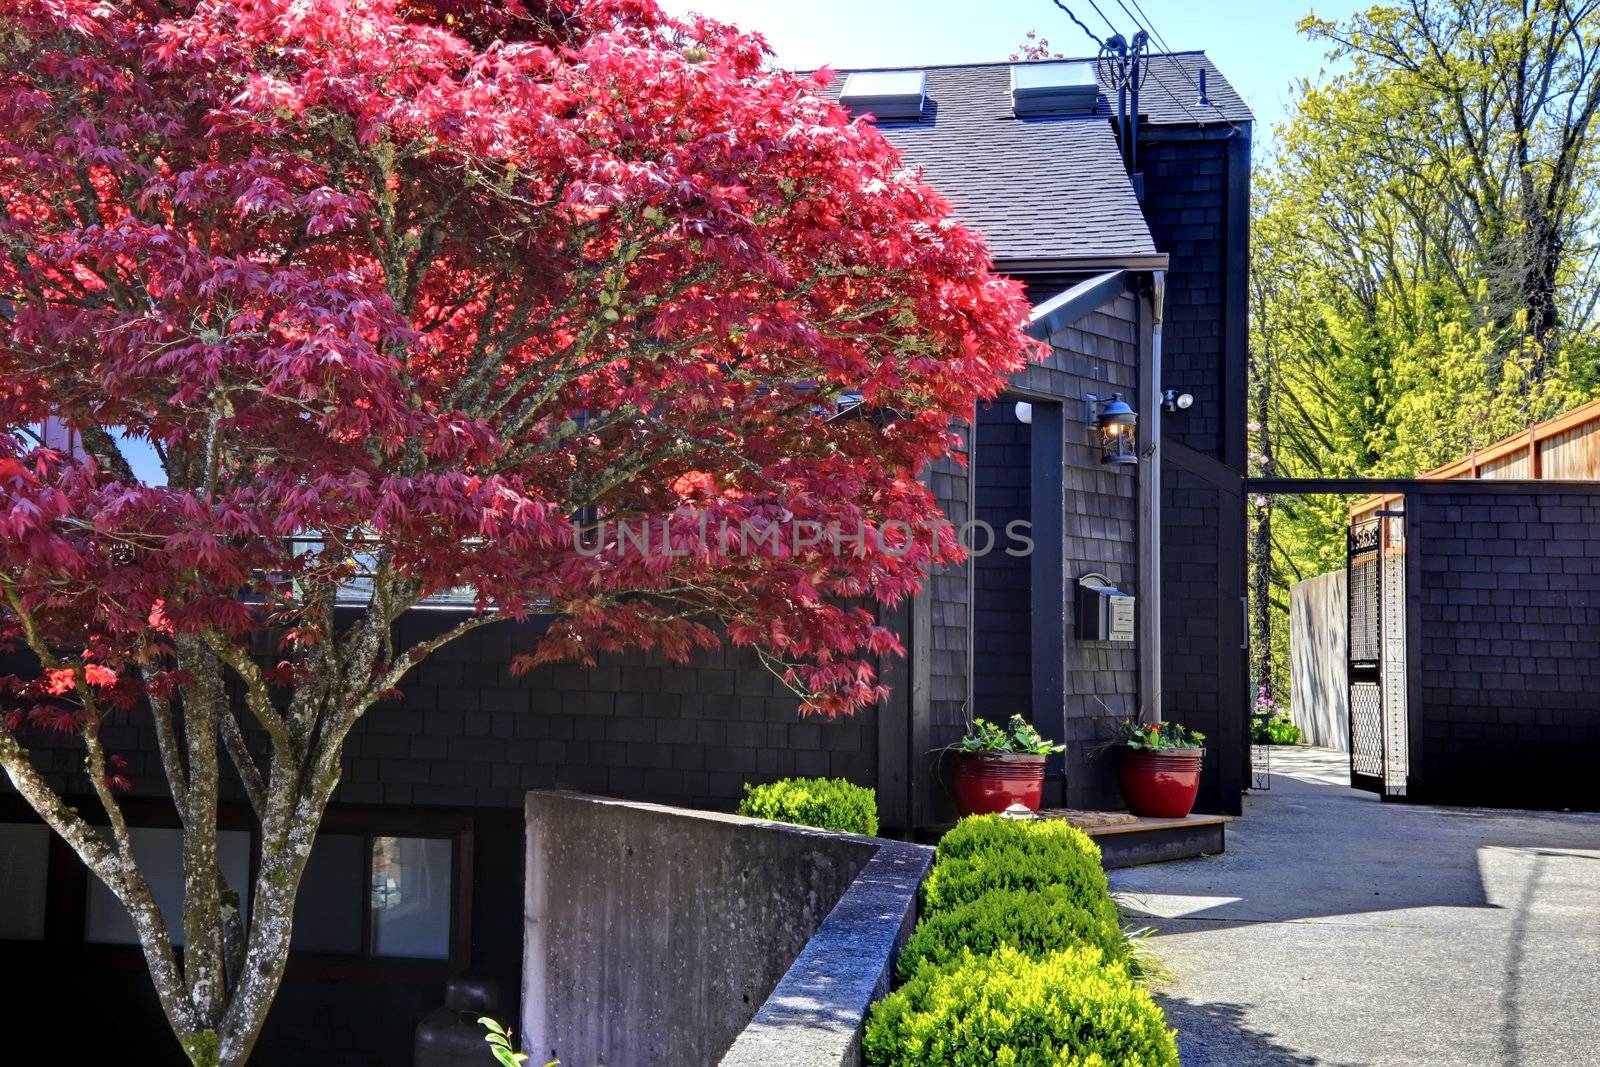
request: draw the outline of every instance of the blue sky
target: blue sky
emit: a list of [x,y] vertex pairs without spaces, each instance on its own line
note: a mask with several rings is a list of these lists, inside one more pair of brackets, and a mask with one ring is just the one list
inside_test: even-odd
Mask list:
[[[825,64],[840,68],[913,65],[1005,60],[1032,28],[1068,54],[1093,54],[1097,46],[1048,0],[659,0],[674,15],[694,10],[764,35],[784,66],[802,70]],[[1314,76],[1323,64],[1323,47],[1296,34],[1295,23],[1311,9],[1323,17],[1339,18],[1368,5],[1344,0],[1313,4],[1308,0],[1138,0],[1095,0],[1117,30],[1130,38],[1137,28],[1128,12],[1143,14],[1173,50],[1204,49],[1256,113],[1258,142],[1265,142],[1269,128],[1287,113],[1291,83],[1300,76]],[[1100,38],[1110,35],[1106,23],[1087,0],[1064,1]]]

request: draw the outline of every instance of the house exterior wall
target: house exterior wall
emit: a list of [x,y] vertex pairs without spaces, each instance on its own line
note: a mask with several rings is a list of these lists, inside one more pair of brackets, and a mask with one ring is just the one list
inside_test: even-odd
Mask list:
[[[1137,589],[1136,469],[1103,466],[1082,415],[1084,395],[1133,394],[1137,382],[1141,297],[1123,293],[1052,338],[1051,357],[1012,376],[1012,391],[992,412],[1026,397],[1036,404],[1029,457],[1047,454],[1038,428],[1046,422],[1041,405],[1060,404],[1060,526],[1058,592],[1041,600],[1070,612],[1070,583],[1087,572],[1103,573],[1125,590]],[[902,685],[886,707],[879,709],[880,807],[894,803],[883,776],[891,767],[906,766],[908,824],[922,828],[954,819],[943,752],[966,728],[977,673],[993,665],[975,661],[986,653],[981,632],[974,648],[974,588],[983,575],[970,560],[932,574],[924,593],[912,601],[903,628],[911,652]],[[1114,765],[1098,748],[1110,736],[1113,721],[1133,714],[1138,704],[1138,651],[1133,644],[1079,643],[1069,629],[1058,654],[1064,683],[1053,707],[1041,706],[1038,688],[1032,690],[1032,722],[1047,736],[1067,742],[1064,784],[1058,771],[1045,803],[1090,807],[1120,807]],[[981,432],[974,449],[971,426],[962,427],[968,462],[936,464],[927,478],[947,516],[958,528],[976,513],[973,472],[992,460],[1009,469],[1019,461],[1018,435],[995,439],[986,455]],[[976,715],[1010,714],[1004,707],[975,706]],[[1042,517],[1034,501],[1028,513],[1037,526]],[[1030,611],[1032,627],[1041,626],[1039,611]],[[1036,654],[1028,665],[1031,674],[1040,668]],[[999,511],[977,516],[993,522]]]
[[1457,491],[1419,491],[1406,494],[1407,558],[1414,575],[1409,643],[1411,688],[1408,800],[1600,810],[1600,781],[1592,771],[1600,755],[1600,493],[1591,485],[1543,485],[1493,493],[1464,485]]
[[1046,734],[1066,742],[1064,804],[1079,808],[1113,808],[1122,806],[1112,757],[1102,744],[1111,738],[1116,721],[1135,715],[1139,704],[1138,651],[1136,643],[1084,642],[1076,631],[1073,601],[1077,580],[1088,573],[1104,574],[1116,587],[1131,593],[1137,589],[1137,478],[1155,475],[1148,465],[1103,465],[1097,443],[1086,420],[1083,396],[1136,395],[1139,370],[1139,327],[1143,298],[1124,293],[1051,338],[1052,354],[1046,362],[1028,367],[1012,379],[1019,389],[1062,398],[1062,541],[1060,547],[1068,622],[1063,658],[1064,690],[1059,708],[1034,707],[1034,720]]
[[[791,776],[837,776],[870,786],[875,778],[876,709],[832,721],[800,717],[797,702],[748,652],[727,646],[701,653],[682,666],[642,652],[611,656],[592,668],[559,664],[516,675],[508,664],[535,639],[534,627],[508,623],[476,630],[442,649],[403,680],[400,699],[377,705],[357,724],[346,744],[343,776],[334,804],[519,809],[529,788],[575,788],[626,798],[732,810],[745,783]],[[107,749],[125,757],[133,797],[163,797],[168,794],[153,735],[133,716],[117,716],[102,732]],[[72,743],[44,736],[31,739],[36,760],[67,793],[82,793],[81,754]],[[416,611],[398,627],[397,642],[414,641],[455,620],[452,613]],[[244,799],[229,782],[228,799]]]
[[1249,752],[1244,674],[1242,576],[1242,549],[1245,535],[1242,484],[1236,473],[1211,458],[1168,441],[1162,469],[1162,717],[1207,735],[1197,811],[1239,814]]
[[627,798],[731,810],[747,783],[793,776],[836,776],[871,786],[875,777],[875,708],[832,721],[800,717],[797,700],[746,651],[726,646],[698,654],[683,666],[643,652],[610,656],[593,668],[558,663],[519,676],[508,669],[512,656],[531,645],[534,634],[510,624],[479,630],[420,666],[401,686],[402,700],[375,708],[349,738],[346,777],[337,799],[350,802],[519,808],[528,788],[567,788]]
[[1163,442],[1174,445],[1162,467],[1162,717],[1209,735],[1198,810],[1234,814],[1241,810],[1240,792],[1248,780],[1248,688],[1244,646],[1245,544],[1244,494],[1250,124],[1199,127],[1143,126],[1139,149],[1145,185],[1144,210],[1157,247],[1169,255],[1162,349],[1162,386],[1194,395],[1193,407],[1163,416]]

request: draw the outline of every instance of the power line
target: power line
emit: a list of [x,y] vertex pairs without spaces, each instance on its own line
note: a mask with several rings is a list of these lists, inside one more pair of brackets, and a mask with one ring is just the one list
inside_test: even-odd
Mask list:
[[1116,27],[1100,8],[1096,0],[1088,0],[1091,7],[1100,17],[1114,36],[1121,35]]
[[[1060,0],[1052,0],[1055,6],[1068,15],[1073,22],[1103,50],[1107,48],[1106,42],[1097,35]],[[1094,0],[1090,0],[1092,7]],[[1100,10],[1096,6],[1096,11]]]
[[1141,88],[1145,82],[1152,79],[1179,108],[1197,125],[1203,126],[1207,123],[1191,109],[1166,83],[1156,71],[1156,66],[1146,56],[1140,81]]
[[[1132,87],[1137,91],[1148,81],[1153,78],[1158,86],[1162,88],[1168,97],[1197,125],[1204,126],[1205,122],[1189,108],[1187,104],[1175,94],[1155,70],[1155,66],[1146,54],[1146,60],[1142,68],[1142,74],[1137,85]],[[1147,27],[1129,9],[1124,0],[1116,0],[1124,12],[1144,34],[1146,43],[1152,35],[1160,39],[1152,27]],[[1164,41],[1162,47],[1166,47]],[[1102,13],[1102,18],[1106,17]]]
[[[1177,53],[1155,27],[1153,21],[1144,10],[1138,0],[1131,0],[1134,10],[1130,10],[1124,0],[1117,0],[1120,7],[1142,29],[1147,31],[1174,60],[1173,64],[1195,91],[1197,103],[1204,97],[1206,105],[1211,107],[1236,133],[1241,132],[1220,106],[1201,93],[1199,86],[1192,74],[1176,59]],[[1152,75],[1171,99],[1176,103],[1199,125],[1205,125],[1157,75]],[[1154,69],[1147,65],[1147,71]]]

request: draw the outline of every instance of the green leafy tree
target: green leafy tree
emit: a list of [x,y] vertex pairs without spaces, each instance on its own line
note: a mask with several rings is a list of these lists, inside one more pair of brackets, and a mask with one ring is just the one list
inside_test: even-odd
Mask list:
[[[1301,82],[1292,114],[1275,136],[1276,151],[1257,181],[1252,278],[1251,452],[1255,472],[1285,476],[1414,476],[1582,403],[1600,391],[1595,302],[1600,293],[1596,129],[1600,95],[1600,2],[1561,0],[1421,0],[1373,7],[1340,22],[1307,15],[1299,28],[1326,45],[1339,73]],[[1342,565],[1347,500],[1320,497],[1253,500],[1252,583],[1255,684],[1279,691],[1287,680],[1286,614],[1289,584]]]

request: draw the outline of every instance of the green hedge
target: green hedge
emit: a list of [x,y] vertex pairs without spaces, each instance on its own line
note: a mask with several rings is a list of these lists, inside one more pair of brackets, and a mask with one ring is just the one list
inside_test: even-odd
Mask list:
[[841,779],[786,779],[763,785],[745,785],[745,795],[736,812],[744,816],[872,836],[876,835],[878,826],[875,792]]
[[963,818],[939,840],[936,857],[940,860],[967,858],[980,853],[1005,848],[1020,848],[1026,851],[1044,854],[1075,853],[1091,859],[1098,866],[1101,858],[1098,846],[1085,834],[1064,820],[1056,819],[1016,820],[997,815],[980,815]]
[[1099,948],[1079,947],[1032,959],[1008,945],[987,956],[975,956],[966,951],[954,965],[942,969],[925,964],[909,982],[880,1002],[867,1024],[862,1047],[866,1062],[877,1067],[920,1067],[932,1064],[960,1067],[1003,1064],[1012,1067],[1176,1067],[1179,1063],[1174,1033],[1166,1028],[1162,1011],[1120,966],[1108,964]]
[[1100,948],[1108,961],[1127,963],[1129,955],[1128,943],[1114,915],[1109,923],[1103,915],[1085,908],[1076,895],[1065,886],[1051,885],[1036,889],[993,889],[969,902],[926,915],[899,954],[897,973],[902,982],[913,976],[924,962],[938,967],[960,958],[963,948],[982,956],[996,951],[1007,945],[1035,958],[1057,951],[1086,945]]
[[972,903],[994,889],[1039,891],[1061,886],[1070,900],[1107,928],[1116,928],[1120,922],[1096,844],[1083,833],[1060,820],[1011,821],[994,815],[964,819],[939,842],[935,864],[923,887],[923,910],[927,916]]

